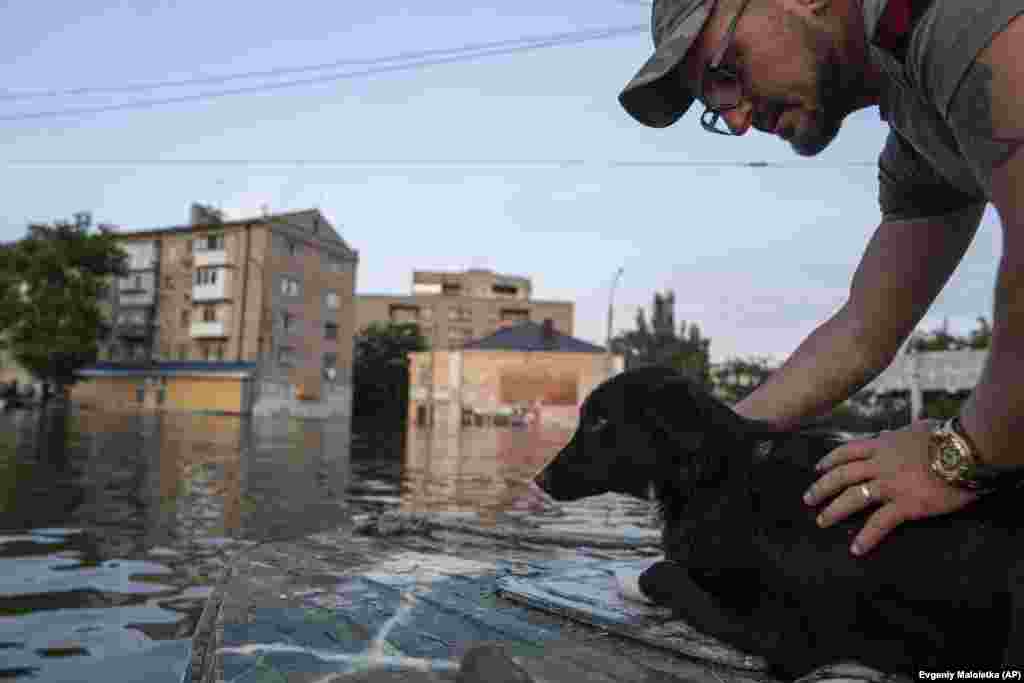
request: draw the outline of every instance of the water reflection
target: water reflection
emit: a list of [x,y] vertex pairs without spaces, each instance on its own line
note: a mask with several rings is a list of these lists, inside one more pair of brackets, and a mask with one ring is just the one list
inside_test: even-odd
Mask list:
[[17,412],[0,415],[0,678],[31,676],[36,680],[127,680],[114,667],[129,667],[135,680],[151,670],[158,680],[179,680],[187,663],[188,642],[210,589],[234,549],[261,540],[294,537],[344,524],[348,517],[344,499],[348,476],[350,438],[348,424],[275,418],[254,422],[239,417],[83,412],[53,409],[41,413]]
[[456,431],[410,427],[407,437],[400,504],[401,510],[423,513],[454,513],[468,516],[485,525],[508,524],[523,525],[551,532],[607,536],[612,538],[633,537],[656,539],[660,524],[651,503],[615,494],[607,494],[569,503],[553,503],[542,508],[525,509],[519,504],[529,497],[526,489],[534,475],[568,442],[572,432],[564,428],[534,426],[530,427],[469,428]]

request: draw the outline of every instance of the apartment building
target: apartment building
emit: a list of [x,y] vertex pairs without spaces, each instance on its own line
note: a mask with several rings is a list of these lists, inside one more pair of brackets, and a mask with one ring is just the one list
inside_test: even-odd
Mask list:
[[455,272],[433,271],[413,271],[411,295],[360,295],[356,297],[356,330],[361,330],[373,322],[417,322],[432,347],[439,349],[458,349],[471,340],[485,337],[500,329],[525,322],[551,320],[555,330],[569,336],[573,331],[574,303],[566,301],[544,301],[532,299],[532,284],[530,278],[499,274],[483,268]]
[[[121,373],[124,366],[148,366],[148,377],[162,368],[216,371],[221,366],[245,371],[249,378],[249,407],[261,400],[325,399],[339,393],[351,396],[351,370],[355,322],[354,290],[358,256],[318,209],[261,216],[242,220],[222,220],[216,211],[193,204],[188,225],[118,233],[118,243],[129,255],[129,274],[113,283],[108,296],[112,323],[100,346],[101,364],[82,375],[96,378],[107,370]],[[159,378],[155,385],[164,387],[167,378]]]

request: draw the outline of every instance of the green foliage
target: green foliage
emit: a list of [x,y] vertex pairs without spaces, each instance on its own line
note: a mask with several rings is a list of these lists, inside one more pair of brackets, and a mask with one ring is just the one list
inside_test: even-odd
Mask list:
[[74,223],[61,221],[51,225],[31,224],[24,238],[0,250],[0,334],[15,360],[38,380],[54,384],[61,390],[75,382],[74,372],[95,360],[101,327],[104,322],[99,303],[109,277],[127,275],[126,255],[116,244],[113,235],[102,232],[90,232],[89,214],[77,214]]
[[718,396],[728,403],[736,403],[744,399],[766,380],[773,373],[769,359],[761,357],[731,358],[719,364],[712,372],[712,381]]
[[651,322],[649,326],[643,308],[638,309],[635,330],[625,332],[611,339],[611,352],[624,355],[626,369],[655,365],[674,367],[701,386],[710,387],[710,339],[703,337],[697,324],[681,323],[677,334],[674,321],[674,294],[670,291],[663,295],[655,292]]
[[970,332],[966,337],[954,335],[949,332],[948,319],[944,320],[943,325],[929,332],[917,335],[913,338],[908,346],[908,350],[915,352],[942,351],[949,351],[965,349],[988,349],[991,344],[992,331],[990,325],[985,317],[977,317],[978,327]]
[[427,343],[417,323],[384,324],[374,323],[356,334],[354,342],[353,380],[354,384],[354,416],[359,417],[377,417],[405,419],[409,384],[408,353],[427,350]]

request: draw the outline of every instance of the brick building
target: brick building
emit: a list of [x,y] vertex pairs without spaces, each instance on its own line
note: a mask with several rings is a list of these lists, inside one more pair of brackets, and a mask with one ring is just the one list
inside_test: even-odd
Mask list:
[[[239,377],[238,412],[268,412],[300,399],[343,404],[341,411],[350,414],[352,353],[355,324],[354,290],[358,256],[317,209],[226,221],[215,211],[193,204],[188,225],[118,233],[118,242],[129,255],[130,273],[110,288],[111,326],[101,343],[101,365],[81,373],[94,381],[75,388],[80,395],[102,394],[101,384],[117,381],[137,383],[141,393],[152,387],[159,407],[167,373],[160,373],[161,365],[199,378],[205,366],[220,377]],[[176,408],[202,408],[204,389]],[[125,374],[125,368],[138,367],[137,377]],[[102,403],[102,396],[90,396],[90,400]]]
[[556,331],[566,335],[573,334],[574,303],[565,301],[540,301],[532,299],[532,285],[529,278],[499,274],[489,270],[473,269],[461,272],[414,271],[411,295],[359,295],[356,299],[356,330],[360,331],[372,323],[417,322],[431,346],[441,349],[457,349],[470,340],[482,338],[504,327],[530,321],[552,320]]
[[410,354],[410,381],[409,416],[411,424],[431,424],[456,428],[466,425],[482,425],[511,421],[522,421],[573,428],[578,420],[579,408],[586,396],[600,383],[623,369],[623,356],[608,354],[605,349],[558,332],[550,319],[542,323],[528,322],[504,328],[485,338],[472,342],[457,350],[435,350]]

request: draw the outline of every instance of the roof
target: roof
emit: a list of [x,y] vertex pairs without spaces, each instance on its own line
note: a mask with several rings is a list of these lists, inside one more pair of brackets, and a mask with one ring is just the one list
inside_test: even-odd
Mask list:
[[513,326],[505,327],[486,337],[464,344],[462,350],[546,351],[588,353],[605,353],[606,349],[551,329],[549,338],[545,336],[544,325],[530,321]]
[[79,370],[76,374],[86,377],[95,376],[141,376],[214,374],[224,376],[233,376],[250,375],[256,372],[256,362],[195,361],[167,361],[150,364],[140,363],[124,363],[100,362]]
[[189,224],[137,230],[117,230],[114,234],[119,237],[137,237],[170,232],[182,232],[199,231],[259,224],[285,226],[341,247],[353,257],[357,252],[348,245],[318,208],[309,209],[200,224]]

